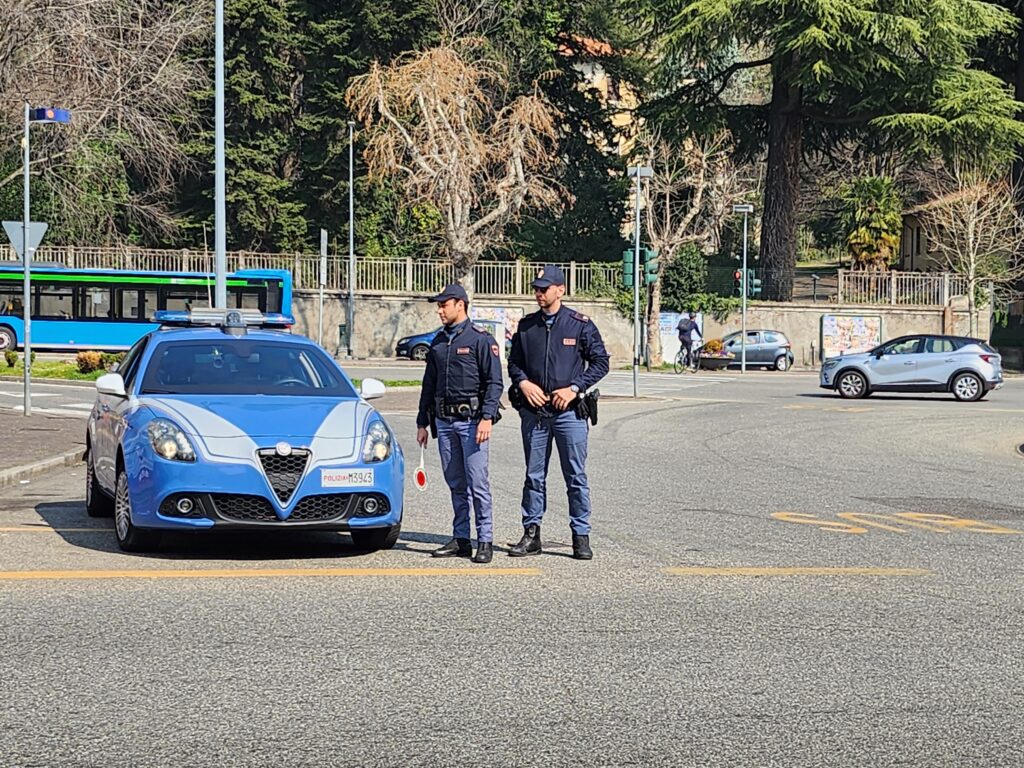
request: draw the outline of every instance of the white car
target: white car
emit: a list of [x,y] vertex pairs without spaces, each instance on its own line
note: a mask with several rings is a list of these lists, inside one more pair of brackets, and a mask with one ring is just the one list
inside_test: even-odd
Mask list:
[[951,392],[958,401],[977,401],[992,390],[1000,388],[1003,383],[1000,355],[984,341],[975,338],[935,335],[915,335],[896,338],[867,352],[843,355],[825,360],[820,373],[820,387],[837,391],[843,398],[861,398],[876,392]]

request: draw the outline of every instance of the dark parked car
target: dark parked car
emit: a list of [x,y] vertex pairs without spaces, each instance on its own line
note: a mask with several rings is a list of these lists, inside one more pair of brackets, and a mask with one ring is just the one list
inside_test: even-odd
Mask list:
[[[786,371],[793,365],[794,359],[791,343],[783,333],[774,330],[760,329],[747,329],[746,334],[746,361],[748,366],[769,366],[779,371]],[[735,332],[725,336],[722,340],[724,350],[735,355],[730,367],[741,365],[741,332]]]
[[425,360],[431,344],[435,337],[441,331],[440,327],[429,332],[405,337],[401,338],[397,343],[396,348],[396,356],[408,358],[421,361]]

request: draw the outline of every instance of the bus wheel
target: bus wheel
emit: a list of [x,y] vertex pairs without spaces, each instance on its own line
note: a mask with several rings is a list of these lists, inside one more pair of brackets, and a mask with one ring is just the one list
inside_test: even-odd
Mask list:
[[15,348],[16,344],[16,339],[13,331],[9,328],[5,326],[0,326],[0,352]]

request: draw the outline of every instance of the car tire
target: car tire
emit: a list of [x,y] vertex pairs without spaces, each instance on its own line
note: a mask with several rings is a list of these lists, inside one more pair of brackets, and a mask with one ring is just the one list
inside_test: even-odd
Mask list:
[[429,346],[420,344],[411,350],[410,357],[412,360],[421,361],[425,361],[429,350]]
[[131,521],[131,502],[128,487],[127,475],[123,467],[119,467],[117,477],[114,512],[115,524],[115,535],[120,549],[127,552],[139,553],[154,550],[159,543],[160,539],[160,531],[137,528]]
[[787,371],[789,368],[789,363],[787,355],[780,355],[775,359],[774,364],[774,368],[776,371],[783,372]]
[[91,447],[86,456],[86,510],[89,517],[98,518],[108,518],[114,515],[114,501],[104,492],[99,484],[94,471]]
[[401,523],[388,528],[351,530],[350,535],[356,549],[364,551],[370,551],[387,550],[393,548],[397,542],[401,531]]
[[848,399],[864,398],[868,393],[868,387],[866,378],[859,371],[850,370],[844,372],[836,379],[835,388],[841,397]]
[[967,402],[971,402],[979,400],[984,396],[985,392],[983,381],[977,375],[970,373],[960,373],[954,377],[951,383],[951,390],[957,400]]
[[0,326],[0,354],[8,350],[12,350],[16,348],[16,338],[14,332],[9,328],[5,326]]

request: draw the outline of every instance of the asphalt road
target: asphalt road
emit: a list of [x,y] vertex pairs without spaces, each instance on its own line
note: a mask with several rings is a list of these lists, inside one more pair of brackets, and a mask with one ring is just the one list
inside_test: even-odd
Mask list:
[[[592,563],[571,560],[564,488],[554,463],[543,556],[513,560],[500,551],[491,566],[430,559],[427,552],[446,539],[451,515],[434,446],[427,452],[428,489],[407,491],[405,531],[395,551],[358,555],[342,535],[170,539],[156,556],[117,553],[109,523],[84,516],[80,468],[0,492],[0,763],[13,766],[824,766],[1010,766],[1024,754],[1024,565],[1024,516],[1017,445],[1024,442],[1024,380],[1016,379],[981,403],[961,404],[943,396],[877,397],[850,403],[817,391],[814,377],[794,373],[737,376],[659,399],[607,402],[591,438],[590,475],[595,503]],[[495,429],[491,469],[499,550],[517,537],[522,448],[514,415]],[[413,466],[419,460],[411,414],[390,415]]]

